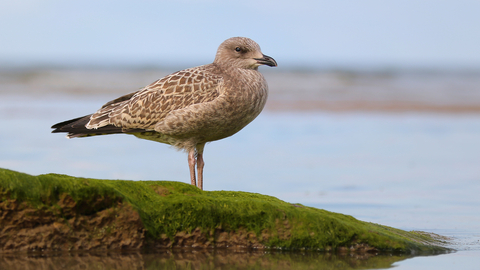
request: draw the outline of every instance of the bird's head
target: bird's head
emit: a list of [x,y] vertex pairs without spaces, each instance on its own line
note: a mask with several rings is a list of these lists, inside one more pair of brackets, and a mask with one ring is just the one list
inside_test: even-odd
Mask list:
[[277,66],[276,62],[273,58],[266,55],[262,54],[260,47],[256,42],[248,38],[242,37],[234,37],[226,40],[220,45],[217,51],[214,63],[224,66],[236,67],[241,68],[248,69],[252,69],[256,70],[261,65],[267,65],[273,67]]

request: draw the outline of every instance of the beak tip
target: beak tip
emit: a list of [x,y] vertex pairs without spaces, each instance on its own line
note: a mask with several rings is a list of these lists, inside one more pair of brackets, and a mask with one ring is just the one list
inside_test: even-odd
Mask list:
[[262,65],[267,65],[271,67],[277,67],[277,63],[272,57],[265,55],[264,54],[262,58],[256,58],[257,62]]

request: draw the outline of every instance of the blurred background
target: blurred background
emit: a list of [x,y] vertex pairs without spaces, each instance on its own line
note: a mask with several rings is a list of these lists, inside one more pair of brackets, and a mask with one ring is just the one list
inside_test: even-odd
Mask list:
[[361,69],[385,70],[406,68],[425,69],[467,70],[480,68],[480,45],[478,12],[480,5],[477,1],[410,1],[393,1],[369,0],[360,2],[342,1],[264,1],[245,0],[241,2],[215,1],[93,1],[71,2],[48,0],[43,1],[29,0],[11,2],[1,0],[0,29],[2,36],[0,59],[5,66],[67,66],[116,67],[120,66],[161,67],[200,65],[211,61],[219,44],[230,36],[247,36],[257,41],[266,53],[274,56],[281,64],[279,69],[295,69],[306,70],[314,68],[356,70]]
[[277,59],[278,68],[260,67],[270,85],[270,97],[265,111],[245,129],[232,137],[206,145],[205,190],[239,190],[275,196],[283,200],[351,215],[359,219],[407,229],[454,231],[480,232],[480,75],[480,1],[380,1],[215,1],[74,1],[42,0],[6,1],[0,0],[0,167],[32,174],[59,173],[83,177],[110,179],[189,181],[187,155],[168,146],[123,135],[67,140],[64,134],[50,134],[50,126],[58,122],[92,113],[108,101],[137,90],[161,77],[177,70],[212,62],[218,45],[231,36],[247,36],[259,43],[263,53]]

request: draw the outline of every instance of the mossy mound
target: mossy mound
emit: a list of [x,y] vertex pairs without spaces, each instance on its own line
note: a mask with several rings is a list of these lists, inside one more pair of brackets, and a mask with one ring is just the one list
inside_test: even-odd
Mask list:
[[[202,191],[189,184],[166,181],[135,181],[90,179],[54,174],[34,176],[0,168],[0,224],[0,246],[0,250],[32,250],[32,245],[15,246],[15,235],[20,229],[26,231],[40,228],[44,231],[55,231],[37,248],[42,250],[55,249],[89,249],[158,247],[162,248],[181,247],[231,247],[330,250],[360,252],[386,251],[395,252],[446,251],[439,240],[427,234],[416,232],[408,232],[376,224],[360,221],[352,217],[306,206],[288,203],[270,196],[252,193],[224,191]],[[17,215],[20,211],[26,211],[27,222]],[[121,219],[131,219],[122,223]],[[127,224],[139,224],[132,227]],[[127,233],[130,238],[125,241]]]

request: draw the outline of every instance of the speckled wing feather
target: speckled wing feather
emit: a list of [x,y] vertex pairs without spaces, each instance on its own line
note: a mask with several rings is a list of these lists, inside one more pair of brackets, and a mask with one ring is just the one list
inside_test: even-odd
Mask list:
[[153,130],[156,123],[165,118],[170,112],[187,107],[194,104],[209,102],[217,98],[220,94],[220,86],[223,81],[222,77],[210,73],[203,67],[192,68],[180,71],[167,76],[149,85],[140,91],[123,96],[106,104],[99,110],[91,116],[89,123],[85,126],[89,129],[97,129],[108,125],[112,125],[126,129],[136,129]]

